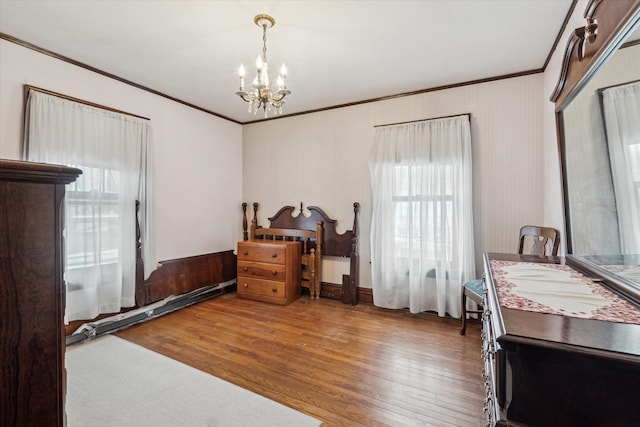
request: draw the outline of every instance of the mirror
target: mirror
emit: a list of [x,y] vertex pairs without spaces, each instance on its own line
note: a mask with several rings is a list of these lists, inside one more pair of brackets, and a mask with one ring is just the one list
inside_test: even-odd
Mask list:
[[[562,163],[568,257],[580,267],[588,270],[609,282],[614,282],[615,287],[640,303],[640,30],[636,29],[640,23],[640,6],[636,5],[622,35],[608,47],[599,46],[599,52],[594,52],[591,69],[587,66],[573,89],[569,89],[557,106],[559,145]],[[597,20],[589,21],[589,8],[595,2],[591,2],[586,13],[587,19],[585,41],[589,36],[589,25]],[[588,40],[581,45],[576,49],[588,49]],[[596,32],[596,37],[607,36]]]

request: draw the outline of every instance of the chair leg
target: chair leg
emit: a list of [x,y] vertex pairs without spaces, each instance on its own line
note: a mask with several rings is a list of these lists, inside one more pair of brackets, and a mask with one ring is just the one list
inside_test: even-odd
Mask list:
[[462,312],[461,321],[462,325],[460,331],[458,332],[462,335],[465,335],[466,331],[466,319],[467,315],[466,310],[466,296],[464,292],[464,288],[463,286],[462,293],[462,297],[461,302],[462,300]]

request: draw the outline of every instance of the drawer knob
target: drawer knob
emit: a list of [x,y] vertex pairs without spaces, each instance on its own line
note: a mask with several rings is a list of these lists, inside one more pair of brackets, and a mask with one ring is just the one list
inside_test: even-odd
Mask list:
[[247,272],[248,271],[248,267],[243,267],[243,271]]
[[244,287],[247,288],[248,288],[248,284],[246,283],[244,283]]
[[272,292],[275,292],[273,293],[277,292],[277,288],[275,286],[273,289],[272,287]]
[[244,255],[246,256],[250,253],[248,251],[244,251],[243,254]]
[[277,271],[273,270],[272,273],[272,275],[275,275],[273,276],[277,275]]
[[278,257],[277,256],[277,253],[273,253],[272,256],[274,258]]

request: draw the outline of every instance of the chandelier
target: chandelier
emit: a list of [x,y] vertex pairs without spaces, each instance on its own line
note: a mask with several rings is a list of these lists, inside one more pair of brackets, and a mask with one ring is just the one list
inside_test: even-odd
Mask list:
[[245,90],[244,80],[245,72],[244,66],[241,64],[239,68],[240,87],[236,94],[243,100],[249,104],[249,113],[257,114],[258,110],[263,109],[266,118],[271,110],[276,114],[282,114],[282,108],[285,103],[285,97],[291,93],[286,86],[286,77],[287,71],[283,62],[277,80],[277,90],[272,90],[268,73],[266,38],[266,31],[275,25],[275,20],[269,15],[261,14],[254,17],[254,23],[263,30],[263,45],[262,54],[258,56],[256,63],[257,73],[248,91]]

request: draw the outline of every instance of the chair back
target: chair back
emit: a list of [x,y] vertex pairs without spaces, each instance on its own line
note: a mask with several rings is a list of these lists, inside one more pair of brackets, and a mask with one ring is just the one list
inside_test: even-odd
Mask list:
[[520,229],[520,233],[518,253],[523,255],[526,241],[529,254],[542,257],[545,256],[556,256],[558,251],[560,239],[559,233],[555,228],[526,225]]

